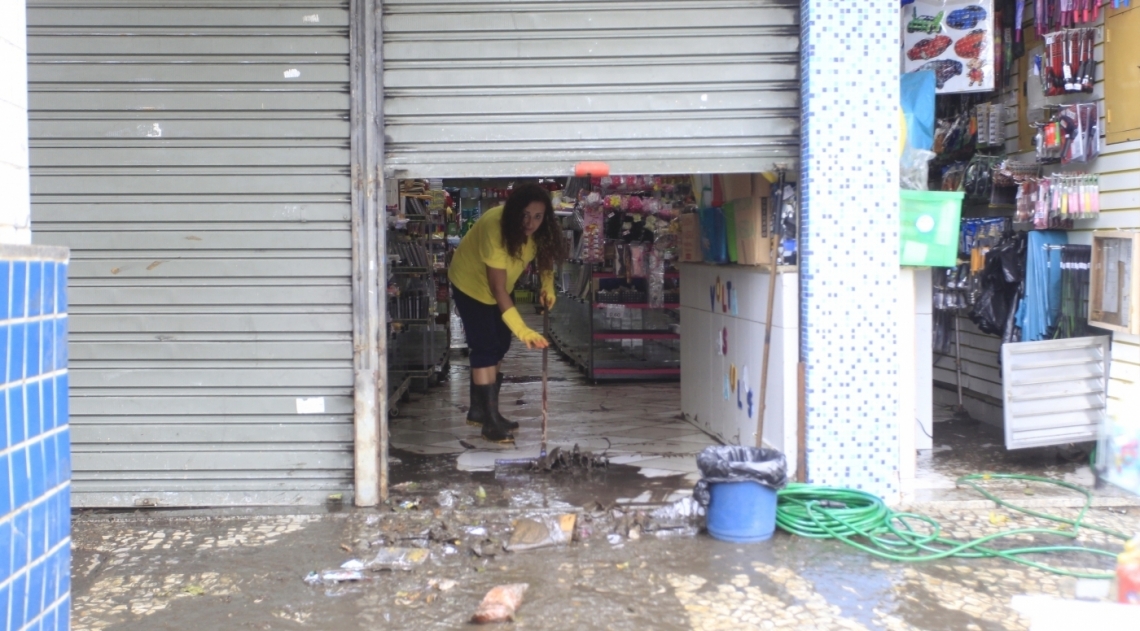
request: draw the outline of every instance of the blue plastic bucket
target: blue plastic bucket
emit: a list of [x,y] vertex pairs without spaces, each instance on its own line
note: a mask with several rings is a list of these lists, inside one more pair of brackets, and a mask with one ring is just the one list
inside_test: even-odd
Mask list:
[[777,492],[756,482],[749,481],[711,483],[709,487],[710,499],[707,511],[707,528],[710,535],[719,540],[737,543],[748,543],[764,541],[772,537],[776,524]]

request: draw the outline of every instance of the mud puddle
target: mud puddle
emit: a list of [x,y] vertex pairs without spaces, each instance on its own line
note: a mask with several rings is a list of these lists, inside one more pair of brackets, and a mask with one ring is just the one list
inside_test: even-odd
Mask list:
[[393,501],[405,501],[410,498],[421,498],[425,506],[447,509],[478,505],[489,507],[523,509],[566,509],[597,505],[654,504],[666,503],[676,492],[692,489],[681,474],[650,478],[641,474],[638,468],[629,465],[611,464],[603,469],[582,470],[578,469],[545,472],[530,471],[520,467],[501,467],[493,471],[463,472],[456,467],[456,456],[425,456],[393,449],[394,460],[389,467]]

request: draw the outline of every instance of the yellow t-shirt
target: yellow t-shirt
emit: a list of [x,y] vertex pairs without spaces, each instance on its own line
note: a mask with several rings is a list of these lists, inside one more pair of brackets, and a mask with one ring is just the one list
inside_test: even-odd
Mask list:
[[502,205],[486,211],[461,241],[453,256],[448,272],[449,279],[453,285],[465,294],[484,304],[493,305],[496,301],[490,289],[487,273],[487,267],[506,270],[507,276],[506,289],[510,293],[526,267],[536,257],[536,247],[533,238],[529,238],[522,250],[520,259],[510,256],[503,242],[501,227]]

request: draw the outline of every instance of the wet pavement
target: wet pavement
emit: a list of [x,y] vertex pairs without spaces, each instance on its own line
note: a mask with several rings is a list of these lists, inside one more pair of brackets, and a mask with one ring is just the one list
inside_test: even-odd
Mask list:
[[[944,505],[983,508],[991,503],[969,488],[959,488],[956,482],[960,477],[973,474],[1000,473],[1036,476],[1059,480],[1085,488],[1093,495],[1093,506],[1140,506],[1140,498],[1110,484],[1098,482],[1090,464],[1090,453],[1094,447],[1093,443],[1012,450],[1005,449],[1003,429],[962,415],[956,415],[949,406],[936,406],[934,412],[933,449],[918,452],[916,492],[905,500],[905,504],[924,507]],[[1030,494],[1025,492],[1025,484],[1017,481],[998,481],[991,485],[992,491],[1000,497],[1013,498],[1026,507],[1078,506],[1085,501],[1081,494],[1055,487],[1035,486]]]
[[[515,519],[551,512],[503,507],[503,498],[492,494],[449,510],[442,509],[439,492],[414,487],[396,497],[396,506],[418,498],[418,508],[381,511],[351,510],[300,515],[260,514],[84,514],[74,524],[73,628],[77,630],[237,629],[462,629],[485,593],[494,585],[523,582],[530,585],[512,628],[549,629],[947,629],[1026,629],[1026,622],[1008,607],[1012,597],[1023,593],[1073,597],[1078,581],[1003,561],[959,559],[912,564],[885,562],[836,542],[801,539],[779,531],[770,542],[746,545],[719,542],[705,535],[657,537],[647,531],[630,537],[629,522],[611,519],[612,510],[577,510],[576,541],[562,546],[514,553],[503,552]],[[352,558],[366,561],[387,545],[422,546],[431,553],[423,565],[409,571],[365,571],[367,581],[311,586],[302,579],[309,571],[336,568]],[[973,537],[1012,525],[1031,526],[1038,521],[1006,511],[958,510],[933,514],[954,537]],[[1140,530],[1138,509],[1095,509],[1090,518],[1095,524],[1120,529]],[[1111,550],[1120,547],[1104,535],[1082,530],[1081,543]],[[1054,559],[1071,567],[1106,568],[1101,560],[1071,555]]]
[[[1027,621],[1010,608],[1011,597],[1024,593],[1072,598],[1078,591],[1100,593],[1107,587],[995,559],[949,559],[919,563],[887,562],[835,541],[809,540],[778,531],[771,541],[748,545],[726,543],[681,529],[663,528],[651,515],[663,504],[688,498],[695,478],[695,454],[712,441],[676,416],[680,388],[674,383],[585,385],[572,366],[552,359],[551,445],[589,449],[611,457],[609,468],[541,473],[495,466],[494,459],[526,457],[537,447],[539,354],[514,351],[507,361],[504,413],[522,422],[517,449],[491,448],[464,424],[467,369],[457,357],[443,386],[410,397],[392,424],[391,499],[378,509],[357,509],[334,502],[307,512],[248,509],[118,512],[84,511],[73,522],[73,628],[77,630],[324,629],[462,629],[487,591],[499,584],[526,583],[530,586],[511,628],[644,630],[787,629],[986,630],[1027,629]],[[935,427],[935,449],[921,464],[927,500],[920,512],[940,522],[947,536],[964,541],[1012,528],[1055,527],[1044,520],[1020,514],[952,487],[959,474],[996,470],[1079,477],[1088,465],[1056,451],[1006,452],[989,427],[944,417]],[[303,579],[311,572],[338,568],[348,560],[368,561],[390,545],[428,551],[426,561],[409,571],[364,571],[364,581],[311,585]],[[574,515],[573,542],[519,553],[504,550],[523,519]],[[1073,492],[1058,501],[1043,487],[989,480],[984,484],[1022,505],[1048,500],[1059,506],[1048,511],[1074,518]],[[1132,534],[1140,531],[1140,508],[1107,505],[1089,511],[1087,522]],[[1093,555],[1064,554],[1046,558],[1071,569],[1107,570],[1111,563]],[[1083,528],[1077,542],[1116,553],[1121,542],[1104,534]],[[1068,538],[1038,533],[1005,545],[1056,545],[1071,542]],[[1098,501],[1115,496],[1098,491]]]

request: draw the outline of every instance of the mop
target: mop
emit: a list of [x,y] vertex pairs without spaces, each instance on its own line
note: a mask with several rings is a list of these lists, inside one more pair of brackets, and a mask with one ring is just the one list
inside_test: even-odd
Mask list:
[[[608,461],[602,456],[596,456],[589,452],[582,452],[576,444],[571,452],[567,453],[557,446],[548,453],[547,449],[549,416],[548,411],[548,365],[549,345],[542,349],[542,368],[541,439],[540,452],[538,458],[499,459],[495,461],[495,468],[523,468],[542,471],[549,471],[560,468],[580,467],[588,469],[607,467]],[[542,306],[544,338],[549,336],[549,310]]]

